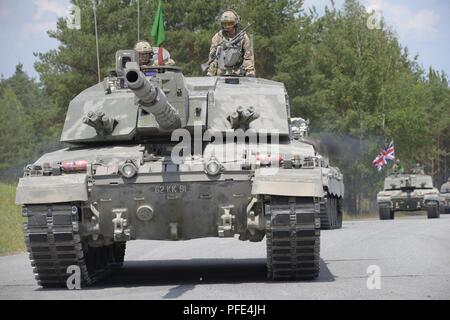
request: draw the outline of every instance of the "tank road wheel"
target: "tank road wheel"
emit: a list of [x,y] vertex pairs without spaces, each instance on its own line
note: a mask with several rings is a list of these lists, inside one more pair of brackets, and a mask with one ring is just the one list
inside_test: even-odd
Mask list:
[[120,266],[123,261],[125,247],[124,244],[114,244],[97,248],[89,247],[80,240],[78,217],[79,210],[75,205],[54,205],[39,205],[27,206],[23,208],[23,215],[28,219],[24,226],[25,240],[31,263],[38,284],[44,288],[55,287],[65,287],[68,276],[67,271],[68,266],[78,266],[81,273],[81,286],[87,286],[108,275],[114,266]]
[[394,220],[394,211],[392,210],[391,209],[389,205],[384,205],[380,204],[379,207],[379,214],[380,220]]
[[267,253],[267,271],[269,280],[275,280],[314,279],[318,277],[320,269],[320,240],[319,213],[320,209],[319,199],[307,198],[284,197],[272,196],[270,202],[265,205],[266,223]]
[[437,202],[432,201],[427,203],[427,215],[428,219],[435,219],[440,218],[440,214],[439,205]]
[[441,215],[444,214],[449,214],[450,212],[450,207],[445,206],[445,202],[441,204],[439,204],[440,213]]

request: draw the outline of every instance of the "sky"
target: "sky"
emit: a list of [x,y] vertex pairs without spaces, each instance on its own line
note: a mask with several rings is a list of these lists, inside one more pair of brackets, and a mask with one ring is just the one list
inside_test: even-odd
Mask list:
[[38,75],[34,69],[35,58],[32,52],[45,52],[58,47],[58,42],[48,37],[46,30],[55,30],[58,17],[67,15],[66,9],[69,5],[70,0],[0,0],[0,43],[2,44],[0,54],[0,73],[5,77],[11,76],[15,71],[16,66],[19,62],[23,64],[26,72],[31,76],[38,77]]
[[[381,13],[387,23],[396,33],[402,46],[408,48],[409,54],[411,59],[418,54],[419,56],[418,62],[427,70],[430,66],[440,71],[444,71],[450,76],[450,0],[360,0],[360,3],[364,5],[370,14],[374,10]],[[308,7],[316,6],[318,13],[322,13],[325,6],[330,4],[330,0],[305,0],[305,6]],[[342,8],[344,0],[334,0],[337,8]]]
[[[432,65],[435,69],[443,70],[450,76],[450,0],[359,0],[369,11],[376,10],[382,13],[386,21],[396,32],[402,45],[408,47],[411,57],[419,54],[419,62],[425,69]],[[38,75],[34,69],[35,58],[32,52],[45,52],[58,47],[58,42],[48,37],[46,30],[55,30],[57,18],[67,16],[70,0],[0,0],[0,41],[2,45],[0,52],[0,74],[7,78],[15,72],[15,67],[19,62],[23,64],[25,70],[30,76],[38,78]],[[329,5],[330,0],[305,0],[305,8],[315,6],[319,13],[323,12],[325,5]],[[336,6],[340,8],[345,0],[335,0]]]

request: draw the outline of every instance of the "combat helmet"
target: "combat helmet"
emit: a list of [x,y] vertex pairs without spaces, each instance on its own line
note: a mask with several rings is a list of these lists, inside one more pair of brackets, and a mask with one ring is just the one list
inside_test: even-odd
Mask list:
[[226,9],[222,14],[220,20],[222,28],[225,28],[223,29],[234,27],[239,25],[240,23],[240,18],[236,11],[231,9]]
[[149,42],[145,41],[140,41],[135,45],[134,49],[139,55],[140,66],[141,65],[150,65],[153,57],[153,49]]
[[149,42],[145,41],[138,41],[140,42],[136,43],[134,50],[140,53],[150,53],[153,51],[152,47]]

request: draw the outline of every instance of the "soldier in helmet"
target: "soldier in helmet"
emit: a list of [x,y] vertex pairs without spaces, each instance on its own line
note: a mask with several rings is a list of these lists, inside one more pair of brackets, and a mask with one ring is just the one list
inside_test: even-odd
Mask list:
[[[236,12],[232,9],[224,11],[220,18],[222,30],[215,34],[212,40],[210,52],[210,57],[214,56],[219,45],[225,40],[233,39],[238,33],[240,18]],[[244,34],[242,42],[240,43],[241,51],[241,61],[233,69],[233,74],[254,77],[255,75],[254,59],[251,42],[247,34]],[[224,70],[219,70],[217,62],[210,64],[208,71],[208,76],[216,76],[224,74]]]
[[413,173],[416,174],[425,174],[424,169],[424,167],[419,163],[417,163]]
[[139,53],[139,65],[142,66],[150,66],[153,62],[153,49],[149,42],[145,41],[139,41],[135,46],[134,50]]
[[[158,48],[153,48],[148,41],[139,41],[135,46],[134,50],[139,53],[139,66],[158,66]],[[163,66],[171,65],[175,65],[175,62],[171,59],[170,54],[166,49],[163,49]]]
[[402,165],[401,164],[400,159],[397,159],[395,162],[394,166],[393,164],[392,170],[393,174],[403,174],[404,170]]

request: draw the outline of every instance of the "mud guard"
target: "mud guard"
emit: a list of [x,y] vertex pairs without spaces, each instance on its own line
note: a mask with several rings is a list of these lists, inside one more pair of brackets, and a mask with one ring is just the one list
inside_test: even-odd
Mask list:
[[19,180],[16,195],[16,205],[35,204],[60,203],[64,203],[76,201],[88,201],[87,180],[87,174],[72,174],[74,175],[56,176],[25,177]]
[[312,197],[321,198],[324,196],[324,192],[321,174],[321,171],[315,169],[309,170],[284,169],[280,168],[278,169],[262,169],[256,170],[253,180],[252,189],[252,195],[270,195],[290,197]]

